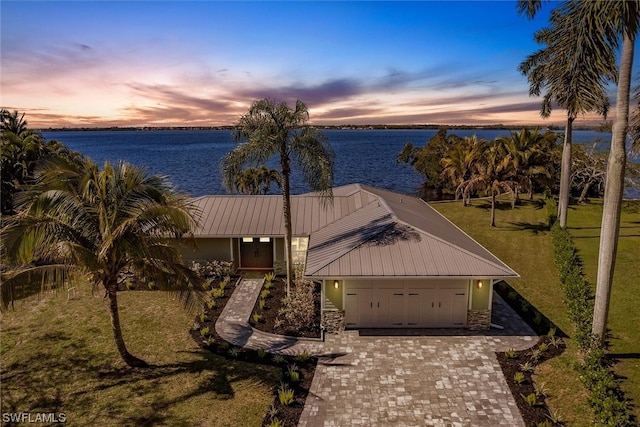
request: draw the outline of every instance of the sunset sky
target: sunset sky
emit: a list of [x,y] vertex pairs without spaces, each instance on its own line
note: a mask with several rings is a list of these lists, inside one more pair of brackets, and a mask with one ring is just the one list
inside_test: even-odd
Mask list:
[[[527,79],[516,70],[520,62],[539,47],[533,41],[533,32],[545,26],[552,3],[547,5],[533,22],[517,14],[514,1],[382,2],[157,2],[147,1],[103,2],[1,1],[1,107],[26,112],[30,127],[95,126],[210,126],[234,124],[254,99],[269,97],[292,103],[298,98],[308,105],[312,124],[548,124],[563,125],[565,113],[560,109],[544,122],[539,116],[540,98],[529,98]],[[601,123],[601,117],[580,118],[576,123]]]

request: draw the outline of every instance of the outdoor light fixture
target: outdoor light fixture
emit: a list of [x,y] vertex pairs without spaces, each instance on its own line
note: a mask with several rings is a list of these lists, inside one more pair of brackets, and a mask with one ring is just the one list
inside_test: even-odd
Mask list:
[[259,240],[259,242],[264,243],[270,242],[270,238],[268,237],[260,237]]
[[482,281],[480,280],[478,280],[477,283],[476,287],[478,288],[476,289],[482,289],[483,285]]
[[253,242],[253,238],[251,237],[243,237],[242,240],[243,243],[249,243]]
[[339,282],[338,280],[334,280],[334,288],[337,289],[339,288]]

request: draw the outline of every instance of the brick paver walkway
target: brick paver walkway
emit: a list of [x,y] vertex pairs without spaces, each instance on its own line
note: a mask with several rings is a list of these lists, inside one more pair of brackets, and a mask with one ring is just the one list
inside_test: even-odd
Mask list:
[[537,337],[511,309],[495,294],[493,320],[505,326],[505,330],[493,330],[483,333],[461,330],[376,330],[348,331],[333,335],[327,335],[324,342],[287,338],[254,330],[247,322],[260,290],[262,280],[243,280],[230,299],[216,324],[216,330],[220,336],[235,345],[256,349],[263,348],[273,353],[296,354],[305,351],[320,358],[299,426],[305,427],[362,425],[373,426],[524,426],[515,402],[510,392],[494,353],[510,348],[525,349],[535,344]]

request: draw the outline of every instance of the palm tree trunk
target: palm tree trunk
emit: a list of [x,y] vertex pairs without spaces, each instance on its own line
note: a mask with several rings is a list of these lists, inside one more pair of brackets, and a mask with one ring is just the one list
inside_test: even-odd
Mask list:
[[567,223],[567,215],[569,203],[570,185],[571,163],[572,124],[575,119],[568,114],[567,119],[563,148],[559,197],[558,212],[559,224],[561,228],[565,228]]
[[610,153],[608,158],[603,210],[600,237],[599,253],[592,333],[597,335],[602,345],[605,339],[611,288],[616,258],[623,193],[626,162],[626,153],[625,146],[628,124],[631,74],[634,54],[634,41],[625,32],[622,48],[617,96],[616,118],[613,130]]
[[117,297],[117,290],[115,285],[108,285],[110,289],[107,292],[110,302],[109,306],[112,330],[118,351],[126,364],[131,367],[139,367],[143,368],[149,366],[146,362],[130,354],[127,349],[123,338],[120,324]]
[[290,200],[290,161],[286,151],[286,147],[281,148],[281,169],[282,173],[283,207],[285,226],[285,251],[287,275],[286,280],[286,292],[287,296],[290,296],[290,290],[291,280],[293,276],[293,265],[291,248],[292,234],[292,226]]
[[491,226],[494,227],[495,227],[495,208],[496,194],[494,190],[491,190]]

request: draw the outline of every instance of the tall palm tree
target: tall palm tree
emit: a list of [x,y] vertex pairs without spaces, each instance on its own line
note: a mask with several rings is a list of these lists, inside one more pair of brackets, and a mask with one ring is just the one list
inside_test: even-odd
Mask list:
[[287,294],[289,294],[290,284],[293,273],[293,267],[291,246],[292,234],[292,226],[290,200],[290,187],[291,165],[292,161],[300,168],[303,179],[312,191],[316,191],[326,201],[332,200],[332,193],[334,162],[334,153],[323,134],[316,128],[305,126],[309,118],[308,108],[299,99],[293,109],[284,102],[279,103],[271,99],[262,99],[254,102],[247,113],[241,117],[236,127],[235,135],[237,142],[243,142],[225,156],[222,161],[222,171],[224,184],[229,191],[233,190],[234,179],[247,163],[262,164],[274,156],[279,160],[282,183],[283,209],[285,228],[285,248],[287,271]]
[[496,140],[486,143],[485,149],[476,151],[472,165],[473,170],[471,176],[460,184],[457,191],[461,191],[464,198],[470,192],[480,190],[489,193],[491,198],[491,226],[495,228],[495,211],[496,197],[503,192],[507,192],[513,197],[515,187],[517,183],[514,179],[513,171],[509,163],[504,162],[506,155],[504,147],[500,140]]
[[[606,116],[609,105],[606,90],[606,81],[615,79],[615,54],[613,49],[601,53],[576,42],[572,34],[568,33],[563,14],[553,11],[550,20],[550,27],[538,31],[534,37],[537,43],[545,45],[545,47],[530,55],[520,64],[519,69],[528,79],[530,85],[529,96],[539,96],[544,93],[540,114],[545,118],[550,116],[553,104],[558,105],[566,110],[567,117],[563,147],[558,211],[559,225],[566,228],[570,189],[572,130],[573,124],[578,115],[593,111]],[[588,20],[576,25],[573,31],[584,33],[589,24]]]
[[[620,49],[620,63],[617,78],[616,116],[613,128],[611,147],[607,164],[607,174],[601,228],[595,303],[592,333],[598,336],[602,344],[606,335],[606,328],[616,254],[623,194],[626,163],[626,149],[625,145],[629,123],[629,109],[631,78],[634,54],[634,45],[640,22],[640,0],[619,0],[603,1],[565,1],[557,9],[554,15],[558,21],[558,26],[564,28],[558,39],[557,44],[566,48],[565,52],[576,57],[579,52],[589,52],[590,62],[583,57],[577,66],[589,67],[593,64],[608,64],[611,52]],[[519,0],[518,8],[531,16],[540,8],[540,0]],[[602,74],[608,76],[607,71],[603,69]]]
[[161,289],[177,291],[184,304],[190,305],[197,301],[200,289],[200,281],[196,274],[184,266],[179,250],[167,242],[167,237],[179,237],[192,230],[196,222],[196,217],[186,196],[177,194],[162,177],[147,175],[143,169],[122,162],[114,166],[106,162],[102,170],[93,162],[84,158],[73,160],[57,158],[36,173],[37,183],[24,194],[18,212],[2,230],[2,250],[11,269],[2,273],[2,306],[10,302],[15,285],[37,287],[35,277],[42,277],[42,283],[59,284],[66,273],[79,272],[85,274],[94,287],[102,286],[108,298],[112,329],[117,349],[125,363],[132,367],[147,367],[145,362],[129,353],[122,335],[119,315],[117,293],[126,279],[147,283],[151,281]]

